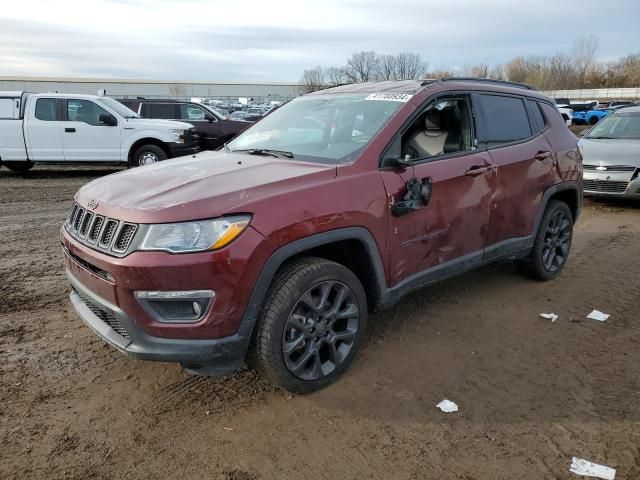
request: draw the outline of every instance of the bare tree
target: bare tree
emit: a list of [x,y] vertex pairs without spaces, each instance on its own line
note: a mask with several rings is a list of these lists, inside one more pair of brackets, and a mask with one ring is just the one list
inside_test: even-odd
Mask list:
[[330,86],[337,86],[342,84],[346,82],[346,77],[345,72],[343,68],[334,67],[330,67],[325,70],[324,76],[326,79],[326,83]]
[[169,85],[168,92],[169,90],[169,95],[175,97],[183,97],[187,95],[187,90],[185,85],[181,83],[177,83]]
[[594,66],[596,58],[595,57],[598,45],[598,39],[593,35],[588,36],[582,36],[575,41],[571,50],[570,55],[573,59],[578,77],[578,87],[583,88],[587,74]]
[[403,52],[396,55],[395,62],[396,67],[395,72],[395,79],[399,80],[416,79],[420,79],[427,69],[427,64],[421,58],[420,54],[407,52]]
[[396,56],[386,54],[388,55],[380,55],[378,58],[378,70],[376,76],[377,79],[382,80],[392,80],[396,78]]
[[327,83],[324,71],[320,65],[313,68],[305,70],[304,71],[299,81],[299,88],[301,93],[305,94],[326,88]]
[[361,51],[353,54],[348,60],[345,69],[345,73],[348,79],[353,82],[367,82],[373,80],[378,69],[378,57],[374,51]]

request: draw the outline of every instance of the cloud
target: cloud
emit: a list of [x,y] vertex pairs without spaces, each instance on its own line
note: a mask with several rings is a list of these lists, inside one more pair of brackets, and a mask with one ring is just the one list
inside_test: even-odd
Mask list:
[[71,0],[64,1],[25,0],[6,4],[0,12],[0,75],[31,76],[89,76],[186,80],[296,81],[303,69],[316,65],[342,65],[353,51],[375,50],[381,53],[417,52],[434,67],[443,66],[454,67],[477,62],[504,62],[517,55],[547,55],[568,50],[577,35],[595,33],[600,39],[599,55],[606,60],[630,53],[640,42],[637,20],[640,16],[640,3],[636,0],[609,0],[607,10],[621,13],[612,16],[603,11],[601,0],[582,0],[578,3],[538,0],[534,6],[503,0],[441,2],[421,0],[326,0],[322,2],[303,0],[214,2],[203,0]]

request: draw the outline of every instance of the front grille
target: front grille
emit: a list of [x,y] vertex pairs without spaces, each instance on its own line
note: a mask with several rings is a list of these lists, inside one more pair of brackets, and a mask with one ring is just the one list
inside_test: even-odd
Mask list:
[[[616,165],[608,165],[600,167],[607,169],[600,171],[613,172],[634,172],[638,168],[634,166]],[[600,166],[596,165],[584,164],[583,169],[587,171],[597,171]]]
[[91,243],[95,243],[97,240],[102,227],[104,222],[104,217],[100,216],[96,216],[90,233],[88,237],[88,239]]
[[107,248],[111,246],[112,241],[118,225],[118,222],[110,218],[107,222],[99,242],[99,246],[103,248]]
[[586,191],[604,193],[624,193],[628,185],[628,182],[622,181],[589,180],[584,179],[584,190]]
[[65,227],[69,234],[77,240],[86,245],[92,248],[114,256],[123,256],[129,252],[139,229],[139,225],[99,215],[87,210],[74,202],[66,222]]
[[122,225],[113,247],[114,251],[121,253],[127,250],[132,240],[137,229],[137,225],[126,223]]
[[88,231],[92,221],[94,217],[93,213],[89,212],[86,212],[81,222],[80,231],[79,229],[79,234],[81,237],[85,237]]
[[93,301],[87,296],[74,288],[74,291],[82,301],[91,311],[95,315],[102,321],[123,337],[130,340],[129,334],[121,322],[113,312],[99,305]]

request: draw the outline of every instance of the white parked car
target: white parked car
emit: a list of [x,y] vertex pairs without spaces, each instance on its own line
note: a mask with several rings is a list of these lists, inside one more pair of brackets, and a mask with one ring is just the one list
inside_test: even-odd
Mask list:
[[142,119],[134,112],[112,98],[89,95],[51,94],[36,94],[19,92],[0,92],[0,162],[13,171],[27,171],[36,163],[63,164],[92,164],[106,163],[136,166],[154,163],[167,158],[188,155],[199,151],[195,128],[190,124],[177,121]]
[[574,110],[572,109],[567,106],[561,105],[563,106],[557,106],[557,108],[560,113],[568,126],[571,126],[573,122],[573,116]]

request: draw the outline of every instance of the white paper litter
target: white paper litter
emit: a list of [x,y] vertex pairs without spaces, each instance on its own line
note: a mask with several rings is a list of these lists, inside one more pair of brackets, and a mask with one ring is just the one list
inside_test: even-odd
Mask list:
[[573,456],[570,468],[570,472],[578,475],[599,478],[605,480],[614,480],[615,478],[616,470],[609,467],[600,465],[581,459],[574,457]]
[[451,401],[445,399],[438,404],[436,406],[442,411],[446,413],[450,413],[457,412],[458,410],[458,405],[455,403]]
[[587,314],[587,318],[599,321],[605,321],[611,316],[609,315],[594,309],[588,316]]
[[540,313],[539,316],[546,319],[550,319],[553,323],[554,322],[558,319],[558,315],[553,313]]

